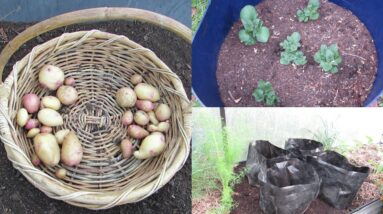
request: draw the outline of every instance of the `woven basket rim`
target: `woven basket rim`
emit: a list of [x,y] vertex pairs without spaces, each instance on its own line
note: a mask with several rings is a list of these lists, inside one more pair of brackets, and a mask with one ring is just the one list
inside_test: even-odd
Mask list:
[[[96,30],[89,31],[79,31],[71,33],[66,33],[61,35],[33,48],[31,52],[20,60],[15,64],[11,73],[0,87],[0,105],[2,105],[2,112],[0,112],[0,131],[3,141],[5,141],[5,148],[9,159],[13,162],[13,166],[21,172],[33,185],[41,190],[48,196],[55,199],[63,200],[71,204],[92,209],[106,209],[120,204],[136,202],[144,199],[163,186],[182,168],[190,152],[191,128],[191,106],[189,101],[185,99],[181,100],[183,113],[186,142],[181,142],[180,148],[173,162],[164,172],[161,183],[158,182],[158,178],[147,185],[141,188],[133,190],[127,189],[115,192],[79,191],[66,186],[55,178],[49,177],[43,172],[35,169],[29,159],[24,155],[20,154],[14,141],[12,135],[16,134],[13,127],[9,124],[10,118],[2,114],[9,112],[8,106],[10,101],[8,97],[11,93],[15,93],[17,74],[21,65],[27,65],[32,53],[39,53],[44,46],[51,46],[60,40],[64,42],[66,38],[74,36],[85,38],[87,36],[96,38],[101,37],[116,38],[115,34],[108,33]],[[179,78],[172,78],[172,83],[175,89],[187,99],[186,93]],[[162,68],[170,70],[161,60],[153,60]],[[148,56],[154,59],[158,57],[152,51]],[[126,40],[133,42],[124,36],[118,36],[119,39]],[[137,46],[141,46],[136,43]]]

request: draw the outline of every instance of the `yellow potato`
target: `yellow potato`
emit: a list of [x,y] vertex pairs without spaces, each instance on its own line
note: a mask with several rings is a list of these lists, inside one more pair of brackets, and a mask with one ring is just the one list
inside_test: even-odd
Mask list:
[[48,133],[40,133],[35,136],[33,140],[34,144],[34,148],[36,153],[38,157],[45,165],[50,166],[54,166],[58,164],[60,160],[60,149],[57,142],[55,137],[52,134]]
[[63,125],[63,119],[61,115],[56,111],[48,108],[43,108],[45,109],[40,110],[37,115],[38,119],[43,125],[51,127]]
[[83,154],[83,149],[80,141],[76,135],[73,131],[70,131],[64,138],[62,145],[61,154],[61,161],[65,164],[69,166],[73,166],[77,165],[81,162]]

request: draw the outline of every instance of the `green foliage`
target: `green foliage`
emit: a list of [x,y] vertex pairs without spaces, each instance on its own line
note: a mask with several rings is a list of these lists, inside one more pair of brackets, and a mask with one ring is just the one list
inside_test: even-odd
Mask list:
[[323,120],[322,121],[322,127],[315,131],[310,131],[313,135],[313,139],[317,141],[322,143],[324,147],[324,150],[334,150],[335,148],[335,144],[338,138],[338,131],[336,131],[332,123],[329,123]]
[[294,64],[299,65],[303,65],[307,63],[306,57],[304,56],[303,52],[298,49],[301,47],[300,41],[301,37],[299,33],[297,32],[293,32],[290,36],[286,37],[288,38],[279,44],[284,50],[281,54],[280,64],[287,65],[293,62]]
[[310,20],[316,20],[319,18],[319,14],[318,10],[320,6],[320,4],[319,0],[309,0],[307,7],[302,10],[300,8],[297,12],[297,15],[299,22],[307,22]]
[[201,20],[202,19],[208,4],[208,0],[192,0],[192,9],[193,7],[196,11],[194,15],[192,17],[192,31],[195,32]]
[[252,45],[256,44],[257,41],[262,43],[266,43],[268,41],[270,34],[269,29],[263,25],[263,21],[258,18],[258,15],[256,10],[254,6],[250,5],[246,5],[248,6],[243,7],[240,13],[240,18],[242,23],[245,29],[241,29],[238,34],[240,41],[246,45]]
[[332,45],[328,47],[327,45],[323,44],[322,44],[319,50],[315,53],[314,58],[315,61],[320,64],[320,65],[325,72],[331,73],[335,73],[339,72],[337,67],[342,61],[342,59],[339,52],[337,44],[332,44]]
[[[193,130],[192,161],[192,196],[193,200],[202,196],[206,193],[213,190],[219,190],[221,193],[220,206],[215,209],[210,211],[210,213],[228,213],[233,208],[235,204],[232,197],[234,185],[240,181],[245,174],[244,171],[236,175],[233,170],[238,160],[238,156],[242,153],[241,149],[238,145],[246,141],[243,140],[242,135],[238,136],[238,130],[231,128],[222,128],[220,120],[205,113],[209,111],[203,111],[203,115],[195,113],[193,119],[198,121],[198,123]],[[240,127],[241,131],[246,130],[246,127]],[[228,138],[228,142],[224,142],[224,138]],[[203,133],[199,136],[195,136],[199,133]]]
[[259,80],[258,85],[258,87],[254,90],[253,95],[254,96],[256,101],[259,102],[263,102],[268,106],[275,106],[278,102],[278,98],[275,91],[274,90],[271,83],[270,82],[266,82],[263,80]]

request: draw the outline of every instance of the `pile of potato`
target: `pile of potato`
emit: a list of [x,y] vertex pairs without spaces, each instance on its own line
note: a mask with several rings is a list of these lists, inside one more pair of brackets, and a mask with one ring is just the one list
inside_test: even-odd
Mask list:
[[133,154],[136,159],[145,159],[157,156],[163,152],[165,148],[165,137],[163,133],[168,131],[170,127],[169,120],[171,116],[171,109],[167,104],[157,103],[160,99],[160,94],[158,89],[148,84],[142,83],[143,77],[135,73],[131,78],[131,83],[135,86],[134,89],[127,87],[120,88],[116,93],[116,101],[119,106],[125,108],[131,108],[136,107],[135,114],[130,110],[125,111],[122,117],[122,124],[128,126],[127,132],[130,137],[137,139],[142,139],[139,150],[133,152],[134,149],[131,141],[127,139],[122,140],[121,145],[122,153],[124,158],[130,158]]
[[[56,90],[56,96],[45,96],[40,99],[36,94],[32,93],[25,94],[22,99],[22,106],[24,107],[19,109],[16,116],[17,124],[27,130],[27,138],[33,138],[34,149],[35,153],[32,158],[32,163],[36,166],[42,162],[48,166],[56,166],[60,160],[66,165],[71,166],[77,165],[81,162],[83,154],[83,149],[80,141],[74,132],[67,129],[57,130],[53,135],[53,127],[55,127],[63,125],[63,119],[59,112],[62,105],[70,105],[75,103],[78,98],[78,94],[74,86],[75,82],[73,77],[64,78],[64,73],[60,68],[52,65],[45,65],[40,71],[38,80],[42,87],[52,91]],[[66,171],[63,167],[56,171],[56,177],[63,178],[66,176]]]
[[[46,65],[40,70],[38,79],[41,87],[45,88],[52,91],[56,90],[56,96],[45,96],[41,98],[33,93],[28,93],[23,96],[22,101],[23,108],[19,109],[16,116],[16,120],[18,125],[26,130],[28,138],[33,138],[34,149],[35,153],[32,157],[32,163],[36,166],[42,163],[52,167],[57,165],[60,161],[68,166],[76,166],[81,162],[83,155],[83,148],[81,143],[75,132],[67,129],[57,130],[53,132],[53,128],[59,126],[63,125],[63,119],[59,112],[62,105],[72,105],[78,100],[78,94],[74,86],[76,80],[72,77],[64,78],[64,72],[58,67],[51,65]],[[132,143],[129,139],[123,139],[120,146],[124,158],[129,158],[133,156],[138,159],[146,159],[157,156],[163,152],[165,148],[165,137],[163,133],[167,132],[170,127],[169,120],[171,116],[171,108],[166,104],[157,102],[160,100],[160,93],[158,89],[148,84],[142,82],[143,80],[142,76],[136,74],[131,77],[131,83],[135,86],[134,89],[127,87],[120,88],[116,93],[116,101],[119,106],[125,109],[129,109],[122,114],[122,124],[127,126],[127,134],[132,138],[141,140],[139,150],[136,151]],[[55,171],[58,178],[65,178],[66,172],[65,168],[60,168]]]

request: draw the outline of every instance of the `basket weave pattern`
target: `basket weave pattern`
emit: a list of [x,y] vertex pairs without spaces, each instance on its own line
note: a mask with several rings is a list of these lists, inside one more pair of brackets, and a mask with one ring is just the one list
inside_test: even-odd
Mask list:
[[[120,204],[136,202],[149,196],[169,181],[182,166],[188,157],[191,128],[190,121],[191,107],[180,79],[151,51],[137,44],[123,36],[93,30],[65,34],[36,47],[25,57],[14,65],[13,71],[0,87],[0,134],[8,155],[14,166],[34,185],[50,197],[78,206],[86,207],[90,209],[106,209]],[[78,101],[73,105],[63,107],[60,112],[64,120],[64,125],[53,130],[67,128],[75,131],[81,140],[84,150],[82,162],[78,166],[70,167],[60,163],[57,167],[48,167],[42,164],[38,167],[34,167],[31,162],[31,157],[34,152],[32,140],[27,138],[25,130],[17,126],[15,118],[17,110],[21,108],[21,97],[26,93],[32,92],[42,97],[53,93],[38,86],[38,71],[46,64],[51,64],[60,67],[64,72],[66,76],[74,77],[76,81],[75,87],[79,95]],[[127,127],[121,124],[121,116],[126,109],[119,107],[115,100],[115,93],[119,88],[128,86],[133,87],[128,79],[134,74],[139,74],[143,76],[145,82],[154,86],[160,90],[161,98],[160,102],[169,104],[173,112],[170,122],[172,127],[166,134],[166,140],[167,146],[164,152],[158,157],[141,161],[134,158],[126,159],[122,158],[119,144],[123,138],[127,137]],[[67,176],[64,180],[55,178],[55,170],[61,167],[67,169]],[[131,139],[136,147],[139,141]]]

